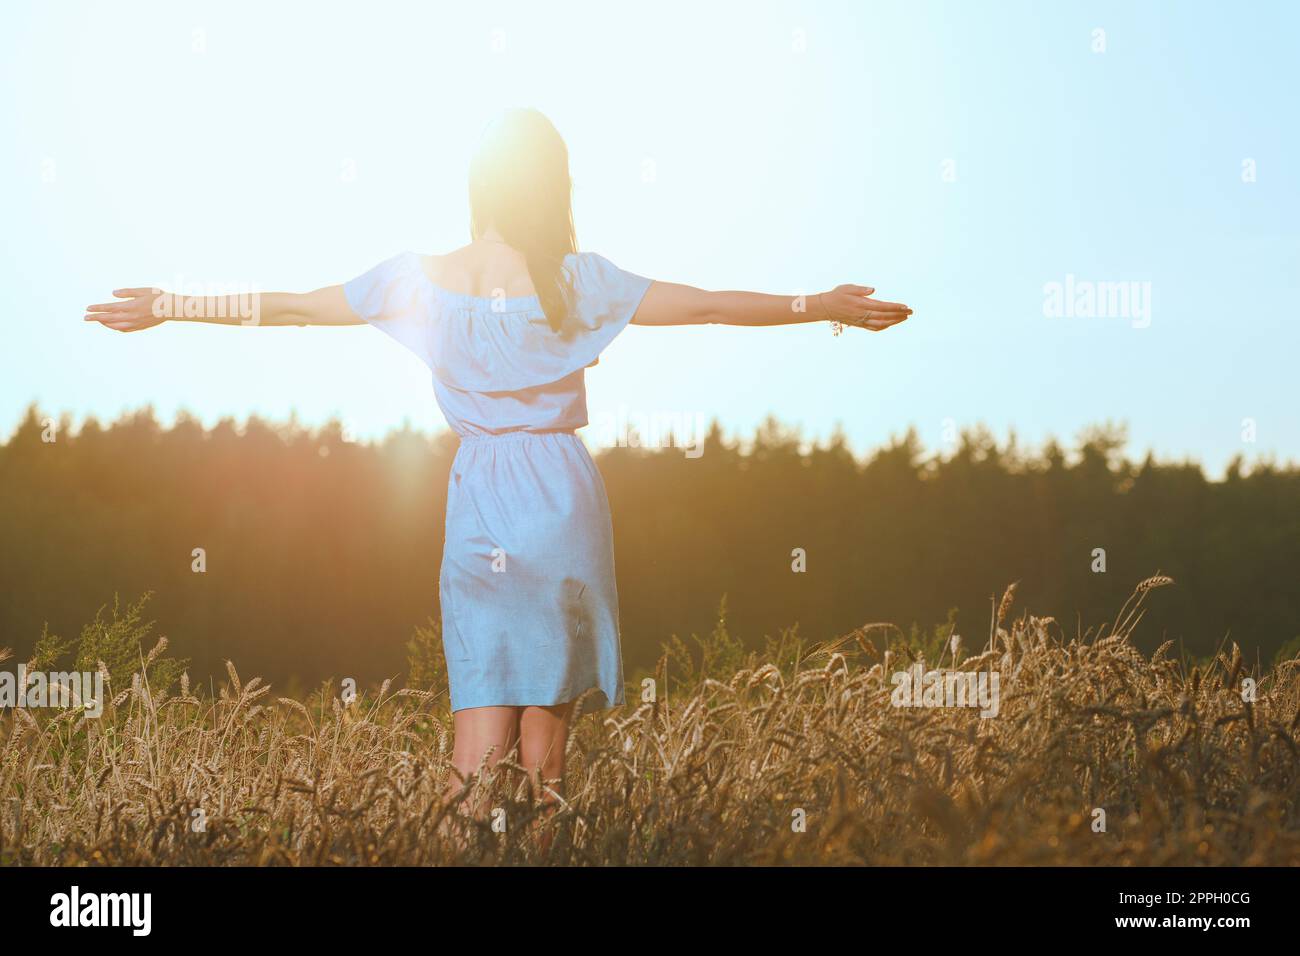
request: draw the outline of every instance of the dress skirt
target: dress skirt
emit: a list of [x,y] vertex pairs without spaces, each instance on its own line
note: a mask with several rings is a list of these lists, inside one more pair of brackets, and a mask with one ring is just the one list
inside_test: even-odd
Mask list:
[[583,442],[572,431],[516,432],[463,436],[449,476],[445,545],[439,584],[444,648],[453,711],[480,706],[547,706],[565,703],[596,687],[594,707],[607,707],[623,703],[623,683],[610,511],[603,481]]

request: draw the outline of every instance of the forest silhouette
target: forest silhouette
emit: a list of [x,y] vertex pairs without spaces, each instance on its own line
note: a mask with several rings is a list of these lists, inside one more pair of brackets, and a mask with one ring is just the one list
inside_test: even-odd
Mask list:
[[[724,598],[728,631],[752,647],[792,626],[806,641],[835,637],[871,621],[931,632],[955,628],[970,649],[987,639],[991,599],[1018,580],[1017,601],[1054,617],[1067,635],[1111,620],[1138,580],[1160,571],[1178,583],[1153,595],[1137,641],[1148,651],[1169,638],[1194,657],[1210,655],[1227,637],[1263,663],[1296,644],[1300,553],[1300,468],[1234,460],[1223,480],[1210,481],[1196,463],[1128,460],[1122,426],[1091,427],[1069,451],[1054,442],[1030,452],[975,427],[943,454],[926,451],[913,431],[863,457],[854,457],[841,436],[816,444],[770,419],[746,442],[729,438],[714,424],[697,458],[678,448],[612,448],[596,453],[613,514],[625,665],[629,676],[652,665],[666,639],[712,631]],[[342,427],[223,420],[209,429],[185,414],[165,428],[147,408],[105,426],[90,418],[74,431],[66,417],[54,430],[34,405],[0,449],[0,642],[23,660],[44,630],[73,638],[103,605],[153,592],[147,612],[198,681],[222,671],[224,659],[274,682],[312,683],[330,677],[371,681],[403,675],[411,632],[438,616],[437,587],[447,478],[456,436],[402,428],[373,443],[346,442]]]

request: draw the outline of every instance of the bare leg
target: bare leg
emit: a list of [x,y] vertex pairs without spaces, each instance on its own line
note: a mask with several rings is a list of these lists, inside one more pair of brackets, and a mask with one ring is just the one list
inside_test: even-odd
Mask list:
[[[522,708],[520,716],[520,762],[528,771],[543,804],[549,808],[557,801],[543,786],[563,795],[564,757],[573,702],[552,706],[529,706]],[[549,831],[542,837],[548,846],[550,837]]]
[[522,708],[519,721],[521,763],[534,776],[540,774],[542,779],[556,781],[554,785],[561,793],[565,750],[573,702],[568,702],[560,705],[543,707],[529,706]]
[[[519,738],[519,708],[506,706],[490,706],[458,710],[453,714],[454,730],[453,766],[466,781],[477,771],[487,755],[487,766],[493,766],[517,745]],[[453,776],[449,782],[447,796],[453,796],[461,790],[462,783]]]

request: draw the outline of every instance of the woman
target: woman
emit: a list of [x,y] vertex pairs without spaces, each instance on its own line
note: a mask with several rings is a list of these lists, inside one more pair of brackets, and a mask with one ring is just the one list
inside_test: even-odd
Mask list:
[[[560,781],[573,700],[590,689],[603,707],[623,703],[623,686],[610,517],[603,481],[575,430],[587,424],[584,371],[625,325],[727,324],[758,327],[827,320],[880,331],[908,318],[907,306],[870,299],[873,289],[848,284],[811,297],[708,291],[649,279],[624,271],[597,254],[576,251],[567,147],[551,123],[536,110],[512,110],[490,125],[470,167],[471,243],[442,257],[400,253],[349,282],[304,294],[262,293],[255,325],[375,325],[418,355],[430,367],[437,404],[462,440],[450,473],[440,599],[455,735],[453,762],[463,779],[518,746],[520,763],[548,781]],[[121,301],[90,306],[86,318],[118,331],[135,331],[157,325],[168,318],[249,325],[237,297],[185,298],[136,287],[113,292]]]

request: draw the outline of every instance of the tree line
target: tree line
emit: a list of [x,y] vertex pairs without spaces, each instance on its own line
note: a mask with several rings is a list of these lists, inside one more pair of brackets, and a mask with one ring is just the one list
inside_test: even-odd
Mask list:
[[[927,452],[912,431],[859,458],[839,435],[817,444],[771,419],[746,440],[728,438],[715,423],[697,456],[675,448],[612,448],[595,455],[606,482],[613,517],[625,660],[629,674],[653,664],[665,639],[712,631],[724,602],[728,630],[752,646],[792,626],[807,641],[835,637],[871,621],[956,630],[969,650],[987,640],[991,602],[1014,580],[1018,605],[1055,618],[1066,634],[1110,621],[1138,580],[1160,571],[1178,582],[1153,594],[1139,636],[1148,650],[1169,638],[1196,657],[1212,653],[1226,637],[1263,662],[1295,644],[1300,628],[1300,468],[1235,460],[1222,480],[1209,480],[1196,463],[1128,459],[1122,427],[1094,426],[1069,450],[1053,442],[1033,451],[974,427],[945,454]],[[342,426],[224,420],[209,428],[183,414],[167,428],[147,408],[111,423],[56,424],[33,405],[0,450],[0,642],[21,660],[44,631],[72,636],[104,605],[152,592],[148,612],[197,680],[221,673],[228,658],[244,673],[280,682],[349,677],[369,681],[402,674],[413,629],[435,618],[446,482],[457,439],[402,428],[373,443],[347,442]]]

